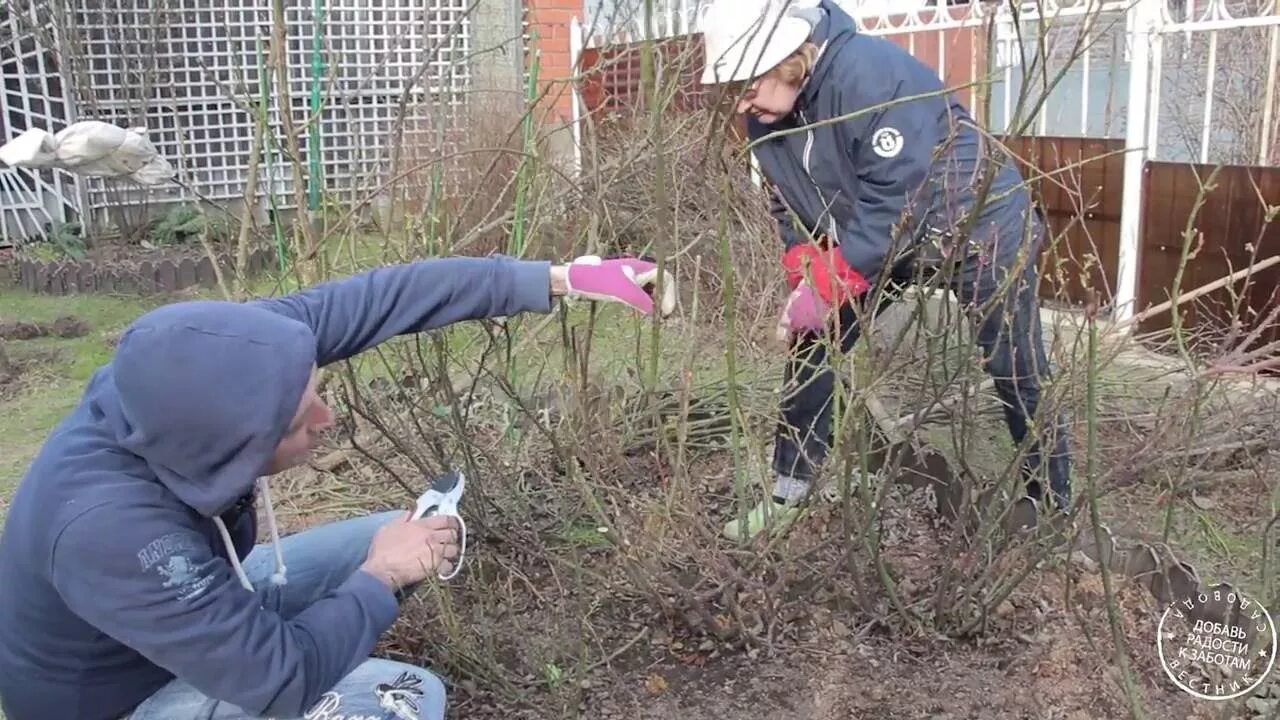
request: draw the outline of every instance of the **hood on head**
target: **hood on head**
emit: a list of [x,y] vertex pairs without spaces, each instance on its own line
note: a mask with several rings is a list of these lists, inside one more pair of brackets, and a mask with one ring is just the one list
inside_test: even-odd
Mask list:
[[102,408],[120,446],[144,459],[165,486],[185,503],[207,517],[218,516],[251,490],[292,421],[315,362],[315,338],[308,325],[255,306],[229,302],[197,301],[170,304],[139,317],[123,334],[110,367],[118,408]]

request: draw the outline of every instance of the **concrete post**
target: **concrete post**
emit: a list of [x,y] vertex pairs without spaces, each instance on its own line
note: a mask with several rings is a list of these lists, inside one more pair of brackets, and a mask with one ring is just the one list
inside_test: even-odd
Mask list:
[[476,5],[471,15],[472,90],[486,101],[510,103],[522,93],[523,57],[524,50],[522,14],[523,0],[474,0]]

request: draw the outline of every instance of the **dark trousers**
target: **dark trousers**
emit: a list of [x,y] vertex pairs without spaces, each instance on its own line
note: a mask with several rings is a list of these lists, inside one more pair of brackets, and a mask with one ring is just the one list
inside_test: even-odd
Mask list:
[[[1038,500],[1042,499],[1042,445],[1052,444],[1046,471],[1057,507],[1064,511],[1070,504],[1070,465],[1067,420],[1063,412],[1048,420],[1037,417],[1042,383],[1051,376],[1042,336],[1037,295],[1038,270],[1034,254],[1019,268],[1016,259],[982,265],[971,257],[947,273],[940,284],[950,288],[977,324],[977,341],[982,351],[985,369],[993,379],[1013,441],[1019,444],[1025,439],[1032,418],[1044,432],[1031,446],[1022,472],[1028,495]],[[811,481],[828,453],[831,437],[833,395],[835,376],[826,358],[828,341],[809,334],[794,341],[783,390],[781,417],[775,436],[773,468],[778,475]],[[923,279],[910,258],[895,265],[873,311],[877,315],[901,296],[907,286]],[[845,354],[851,350],[861,334],[853,306],[840,307],[838,325],[832,330]],[[1004,280],[1010,271],[1018,272],[1018,280],[1008,284]]]

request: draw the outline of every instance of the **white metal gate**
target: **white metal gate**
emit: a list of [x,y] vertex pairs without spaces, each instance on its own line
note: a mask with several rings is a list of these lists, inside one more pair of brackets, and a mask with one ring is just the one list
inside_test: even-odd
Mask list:
[[[0,143],[31,127],[39,127],[55,132],[65,127],[69,107],[64,86],[58,74],[57,56],[47,49],[54,32],[45,4],[20,7],[7,3],[0,3],[0,108]],[[43,235],[58,224],[74,217],[78,209],[78,189],[75,177],[60,171],[39,171],[0,167],[0,247],[10,245],[29,237]]]

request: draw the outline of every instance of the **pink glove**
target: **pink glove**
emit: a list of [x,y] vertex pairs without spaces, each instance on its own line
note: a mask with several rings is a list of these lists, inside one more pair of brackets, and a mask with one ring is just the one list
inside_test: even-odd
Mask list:
[[793,334],[801,332],[819,332],[826,328],[830,307],[821,297],[817,291],[806,283],[801,283],[790,295],[777,324],[777,339],[781,342],[788,342]]
[[[601,301],[623,303],[645,314],[652,314],[654,303],[649,287],[657,284],[657,264],[634,258],[621,258],[604,260],[596,256],[582,256],[570,263],[566,275],[569,297]],[[675,308],[676,289],[674,280],[670,273],[664,272],[661,311],[664,316],[669,315]]]

